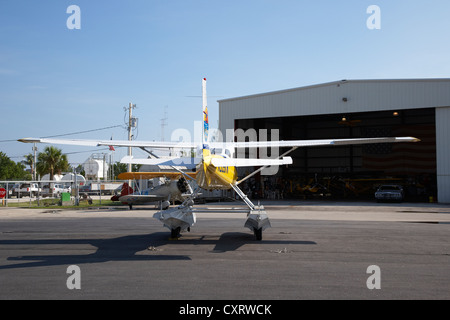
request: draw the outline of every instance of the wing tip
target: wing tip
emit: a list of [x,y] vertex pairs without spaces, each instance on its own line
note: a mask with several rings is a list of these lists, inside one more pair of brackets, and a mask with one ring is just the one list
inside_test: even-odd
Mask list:
[[421,139],[414,137],[400,137],[402,138],[398,138],[396,139],[401,141],[404,140],[406,142],[421,142]]
[[41,141],[41,139],[37,138],[23,138],[16,140],[23,143],[40,143]]

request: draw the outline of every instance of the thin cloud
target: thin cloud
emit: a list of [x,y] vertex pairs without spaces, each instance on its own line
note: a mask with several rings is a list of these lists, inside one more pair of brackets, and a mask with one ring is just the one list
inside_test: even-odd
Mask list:
[[16,70],[8,69],[4,69],[0,68],[0,75],[11,76],[15,75],[19,75],[20,73]]

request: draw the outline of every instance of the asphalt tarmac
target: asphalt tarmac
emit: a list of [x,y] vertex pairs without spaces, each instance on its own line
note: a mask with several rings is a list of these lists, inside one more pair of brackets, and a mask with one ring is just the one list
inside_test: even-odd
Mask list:
[[[434,204],[391,204],[324,202],[296,202],[283,201],[264,203],[273,227],[264,231],[262,241],[256,241],[252,232],[244,227],[245,213],[198,213],[196,224],[178,240],[169,240],[169,230],[151,216],[157,211],[151,206],[143,206],[131,211],[126,208],[77,210],[0,208],[0,299],[137,299],[160,300],[288,300],[311,299],[450,299],[450,206]],[[230,207],[236,204],[224,203],[203,205],[198,207]]]

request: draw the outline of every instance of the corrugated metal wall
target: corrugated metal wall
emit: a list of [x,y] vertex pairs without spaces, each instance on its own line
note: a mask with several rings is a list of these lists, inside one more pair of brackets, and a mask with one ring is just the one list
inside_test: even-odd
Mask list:
[[437,173],[438,195],[439,202],[444,203],[450,203],[450,126],[450,107],[444,108],[436,108],[436,136],[437,154],[436,152],[437,160]]

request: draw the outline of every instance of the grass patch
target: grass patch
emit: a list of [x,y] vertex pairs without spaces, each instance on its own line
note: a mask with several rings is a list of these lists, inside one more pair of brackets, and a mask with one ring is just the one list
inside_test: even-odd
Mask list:
[[41,209],[50,208],[69,209],[73,209],[95,207],[104,207],[119,206],[123,206],[122,202],[107,200],[93,200],[91,205],[85,200],[80,200],[79,205],[77,206],[72,204],[70,205],[65,205],[63,206],[59,204],[61,203],[60,199],[39,199],[39,206],[37,200],[28,201],[24,202],[15,202],[14,199],[9,199],[7,207],[26,208],[32,208]]

